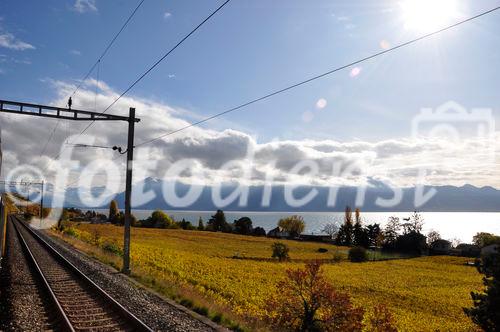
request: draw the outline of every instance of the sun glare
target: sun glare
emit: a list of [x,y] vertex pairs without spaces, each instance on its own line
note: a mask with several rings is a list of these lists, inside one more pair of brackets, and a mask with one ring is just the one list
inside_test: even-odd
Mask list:
[[456,0],[406,0],[401,3],[401,7],[403,12],[403,17],[405,28],[425,32],[430,32],[439,29],[452,22],[452,20],[458,16],[458,10]]

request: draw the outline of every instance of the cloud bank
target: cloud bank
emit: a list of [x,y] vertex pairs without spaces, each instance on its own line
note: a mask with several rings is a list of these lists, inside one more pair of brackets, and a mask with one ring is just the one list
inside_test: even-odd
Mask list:
[[[396,187],[407,187],[419,183],[433,185],[462,185],[467,183],[479,186],[489,185],[500,188],[500,169],[496,159],[484,153],[481,147],[484,142],[473,138],[465,139],[459,144],[452,144],[446,139],[425,139],[399,138],[375,142],[358,140],[349,142],[341,142],[334,140],[275,140],[267,142],[258,142],[256,138],[240,130],[228,129],[221,131],[195,127],[186,130],[137,148],[135,152],[135,182],[148,177],[169,179],[168,169],[179,160],[188,159],[191,167],[174,179],[189,183],[203,184],[224,183],[241,183],[250,185],[273,184],[297,184],[327,186],[346,185],[369,185],[374,178]],[[2,115],[3,178],[10,168],[23,164],[31,164],[42,169],[48,180],[53,179],[64,165],[59,161],[53,160],[69,136],[77,134],[88,124],[61,121],[44,155],[39,155],[44,143],[58,121],[16,115]],[[135,143],[138,144],[189,124],[186,119],[193,115],[188,111],[151,100],[134,97],[124,97],[108,112],[123,115],[127,114],[129,107],[134,107],[141,122],[136,125]],[[117,92],[104,83],[88,80],[73,99],[73,108],[102,111],[118,96]],[[71,142],[109,146],[126,146],[127,123],[96,122],[85,136]],[[111,161],[117,163],[118,169],[125,170],[124,159],[110,149],[91,149],[75,148],[72,152],[72,159],[78,162],[80,166],[72,170],[72,178],[79,174],[85,166],[98,160],[103,169],[108,168]],[[57,94],[52,104],[62,106],[75,87],[71,84],[59,81],[50,81]],[[116,174],[113,180],[123,184],[123,174]],[[90,185],[101,185],[105,177],[97,178]],[[96,96],[94,91],[96,87],[100,93]],[[497,144],[495,151],[500,150]]]

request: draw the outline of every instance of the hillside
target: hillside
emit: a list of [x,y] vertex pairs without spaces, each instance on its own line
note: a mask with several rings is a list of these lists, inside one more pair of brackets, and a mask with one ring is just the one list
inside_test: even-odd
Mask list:
[[[304,259],[331,259],[335,251],[343,249],[324,244],[284,241],[290,248],[291,262],[281,263],[270,261],[272,239],[207,232],[174,230],[142,229],[132,228],[132,265],[135,278],[169,296],[194,306],[207,307],[212,312],[222,312],[224,316],[243,325],[257,327],[262,325],[262,320],[266,315],[264,304],[287,268],[301,266]],[[386,303],[394,313],[401,331],[422,331],[422,321],[426,321],[426,330],[470,331],[472,326],[468,318],[463,314],[462,307],[470,306],[470,291],[481,289],[481,278],[474,268],[465,266],[465,259],[449,257],[424,257],[412,259],[403,259],[359,264],[346,262],[325,264],[324,268],[327,276],[335,286],[351,291],[356,304],[369,307],[376,303]],[[67,236],[63,238],[79,248],[115,266],[120,267],[120,257],[108,254],[90,244],[98,237],[100,243],[113,242],[117,244],[122,242],[122,228],[110,225],[78,224],[73,235],[88,242],[82,242]],[[318,253],[319,246],[329,250],[325,253]]]

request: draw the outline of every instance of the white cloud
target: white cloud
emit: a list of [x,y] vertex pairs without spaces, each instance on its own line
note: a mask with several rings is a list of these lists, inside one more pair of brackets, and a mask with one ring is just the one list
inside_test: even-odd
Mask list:
[[18,39],[12,34],[7,32],[4,32],[0,34],[0,47],[2,47],[14,50],[19,50],[23,51],[24,50],[34,49],[36,48],[32,45]]
[[165,12],[163,16],[165,20],[166,19],[169,19],[172,15],[173,14],[169,12]]
[[72,51],[71,49],[69,53],[73,55],[79,56],[81,55],[81,51],[73,49]]
[[91,11],[97,11],[97,6],[96,8],[95,0],[76,0],[73,6],[73,9],[78,12],[81,13],[83,13]]
[[[275,183],[290,183],[320,185],[344,184],[348,185],[365,184],[371,179],[381,179],[398,186],[411,186],[418,180],[419,170],[427,170],[426,184],[439,185],[461,185],[468,183],[479,186],[488,185],[500,187],[500,168],[496,160],[491,161],[477,148],[481,142],[471,139],[464,140],[462,144],[452,146],[444,139],[419,139],[403,138],[379,141],[359,141],[341,142],[333,140],[280,140],[269,142],[258,142],[256,138],[242,131],[228,129],[221,131],[193,127],[136,149],[137,165],[145,161],[145,156],[158,166],[142,176],[163,178],[168,168],[176,161],[187,158],[194,159],[202,176],[187,174],[183,181],[208,184],[236,181],[253,185],[263,184],[267,176],[273,177]],[[88,123],[62,121],[43,157],[39,157],[40,144],[44,143],[56,121],[32,117],[10,115],[1,117],[4,171],[21,164],[30,164],[47,169],[46,175],[49,179],[55,175],[57,162],[51,162],[51,158],[57,154],[68,135],[79,133]],[[187,125],[187,121],[181,118],[187,116],[186,111],[147,99],[125,96],[108,112],[125,115],[130,107],[135,107],[141,122],[136,125],[135,145]],[[97,84],[96,80],[87,80],[73,100],[73,108],[102,111],[118,96],[117,92],[103,82],[99,82],[97,100],[94,91]],[[116,122],[95,122],[82,142],[108,146],[126,145],[126,123]],[[71,156],[83,166],[99,158],[111,161],[117,154],[110,149],[76,149]],[[58,95],[51,104],[64,106],[75,85],[57,81],[51,83]],[[294,165],[307,159],[318,165],[318,173],[313,176],[302,174],[290,176],[290,172]],[[237,167],[221,169],[229,160],[251,168],[251,177],[244,179]],[[341,176],[333,169],[339,165],[341,171],[355,165],[354,173]],[[124,158],[115,160],[124,169]],[[496,149],[500,152],[500,139],[496,139]]]

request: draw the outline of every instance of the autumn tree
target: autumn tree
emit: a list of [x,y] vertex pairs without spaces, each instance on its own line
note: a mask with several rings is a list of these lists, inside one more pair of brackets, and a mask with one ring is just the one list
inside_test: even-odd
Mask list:
[[353,243],[353,233],[354,229],[353,225],[352,212],[351,208],[348,206],[346,206],[344,218],[344,223],[340,228],[338,232],[336,242],[340,245],[351,246]]
[[201,231],[205,230],[205,225],[204,227],[203,219],[200,217],[199,217],[197,230]]
[[439,232],[435,230],[432,230],[428,232],[427,237],[427,243],[430,245],[434,242],[441,239],[441,236]]
[[424,220],[420,213],[419,214],[416,210],[409,218],[407,223],[401,225],[403,228],[403,232],[404,234],[413,233],[417,233],[421,234],[423,228],[424,222]]
[[393,247],[399,235],[399,232],[401,228],[400,220],[398,217],[392,216],[388,219],[387,225],[385,226],[384,235],[384,247],[389,249]]
[[219,231],[226,232],[230,232],[231,229],[229,224],[227,223],[224,212],[221,210],[217,210],[215,214],[209,220],[207,224],[208,226],[207,228],[211,230],[216,232]]
[[141,220],[140,222],[134,214],[129,215],[131,216],[131,226],[136,227],[141,227],[142,225]]
[[360,209],[356,207],[355,214],[355,223],[353,229],[353,244],[357,246],[362,246],[360,247],[368,248],[370,244],[369,241],[367,229],[363,227],[360,214]]
[[119,214],[118,205],[115,199],[110,202],[109,208],[109,212],[108,219],[110,223],[117,224],[118,222],[118,218]]
[[500,244],[500,236],[485,232],[480,232],[473,236],[473,243],[481,248],[492,244]]
[[267,308],[271,325],[277,330],[296,331],[362,331],[363,325],[364,309],[355,306],[352,302],[349,294],[335,289],[326,279],[321,270],[320,262],[309,262],[304,268],[287,270],[285,279],[278,282],[276,292],[271,300],[267,302]]
[[334,239],[338,232],[340,227],[338,222],[334,221],[335,222],[331,222],[324,225],[322,232],[329,235],[332,240]]
[[171,227],[174,223],[174,222],[170,216],[164,212],[160,210],[155,210],[144,222],[143,220],[143,225],[146,227],[159,228],[167,228]]
[[252,220],[248,217],[243,217],[239,219],[234,221],[233,230],[234,228],[234,233],[240,234],[247,235],[251,234],[253,229],[252,222]]
[[302,216],[295,215],[280,219],[278,223],[278,226],[282,228],[287,232],[288,232],[290,237],[294,238],[297,237],[304,231],[305,227],[305,223]]
[[367,233],[369,245],[378,247],[382,245],[383,237],[382,231],[379,224],[375,223],[376,224],[371,224],[367,226]]
[[398,331],[395,324],[395,320],[392,314],[385,305],[379,304],[374,307],[373,311],[373,315],[370,317],[368,331],[373,332],[396,332]]

